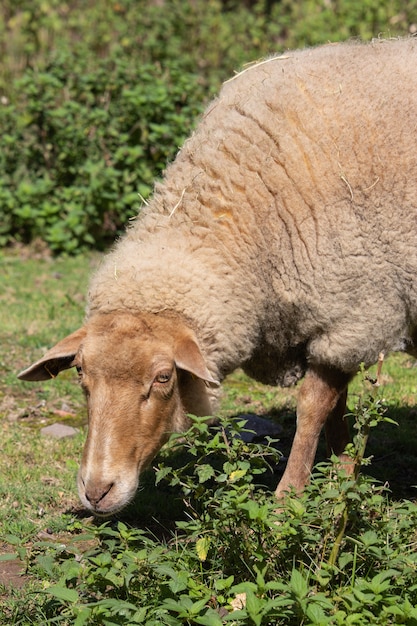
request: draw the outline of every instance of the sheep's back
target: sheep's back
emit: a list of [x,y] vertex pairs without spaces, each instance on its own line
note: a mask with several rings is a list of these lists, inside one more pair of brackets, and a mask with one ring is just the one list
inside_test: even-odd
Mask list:
[[[403,349],[412,343],[417,323],[417,298],[414,282],[417,266],[417,153],[415,149],[415,131],[417,124],[417,92],[413,87],[417,56],[417,41],[379,42],[368,45],[335,45],[287,54],[252,66],[225,84],[218,98],[208,108],[194,135],[187,141],[156,191],[153,201],[127,236],[141,244],[153,237],[165,237],[175,252],[175,237],[188,238],[195,254],[209,271],[222,275],[222,289],[232,288],[235,307],[245,307],[253,336],[254,347],[248,366],[254,373],[261,368],[261,355],[269,354],[271,364],[294,354],[300,362],[307,360],[328,363],[352,371],[360,361],[373,362],[381,350]],[[225,272],[234,275],[228,282],[224,280]]]
[[377,42],[371,45],[337,45],[285,55],[250,68],[225,85],[219,99],[212,104],[195,136],[186,144],[182,158],[195,167],[195,186],[189,193],[199,200],[197,221],[206,222],[229,251],[251,267],[252,274],[263,287],[266,343],[281,344],[283,335],[299,345],[307,343],[309,360],[331,360],[346,368],[355,368],[359,359],[372,362],[380,350],[401,348],[410,344],[417,314],[414,278],[417,268],[417,154],[414,135],[417,124],[417,91],[412,88],[417,60],[417,40],[393,42]]

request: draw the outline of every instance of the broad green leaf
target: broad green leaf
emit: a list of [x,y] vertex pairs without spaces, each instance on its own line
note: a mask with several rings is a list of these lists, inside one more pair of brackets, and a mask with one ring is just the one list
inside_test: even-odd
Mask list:
[[56,597],[56,598],[65,602],[74,603],[78,601],[79,597],[78,592],[74,589],[70,589],[57,585],[52,585],[45,590],[45,592]]
[[196,468],[196,473],[198,474],[199,482],[202,483],[206,482],[208,480],[214,476],[214,470],[212,466],[208,464],[202,464]]
[[14,553],[7,553],[5,554],[1,554],[0,557],[0,561],[5,561],[14,560],[18,558],[18,555]]
[[241,478],[245,476],[247,472],[247,470],[242,469],[240,470],[235,470],[230,473],[229,478],[229,479],[232,483],[237,481]]
[[291,575],[290,585],[295,595],[299,598],[304,598],[307,594],[308,590],[308,586],[306,581],[303,576],[299,571],[294,569]]
[[91,609],[89,608],[83,608],[78,614],[74,622],[74,626],[83,626],[88,623],[89,618],[90,620],[91,613]]
[[222,626],[224,623],[222,619],[218,613],[212,609],[209,609],[205,615],[199,617],[195,617],[193,621],[197,624],[204,626]]
[[249,589],[248,589],[246,593],[246,602],[245,606],[249,616],[256,626],[261,626],[262,622],[262,600],[256,596],[256,594]]
[[326,624],[332,623],[331,622],[330,618],[326,617],[325,613],[319,604],[312,602],[306,610],[306,615],[311,621],[311,625],[323,626]]

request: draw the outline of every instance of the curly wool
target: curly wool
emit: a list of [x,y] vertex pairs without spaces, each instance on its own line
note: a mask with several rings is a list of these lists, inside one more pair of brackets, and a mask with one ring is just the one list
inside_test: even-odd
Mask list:
[[417,56],[417,41],[412,38],[398,41],[378,41],[368,45],[340,44],[289,53],[252,66],[225,84],[218,98],[210,104],[197,129],[168,168],[152,199],[105,260],[91,283],[88,313],[118,311],[174,312],[186,319],[195,330],[210,371],[221,378],[240,365],[261,382],[291,384],[301,377],[309,363],[328,366],[352,374],[360,363],[375,363],[379,353],[400,350],[415,352],[417,316],[417,153],[414,141],[417,124],[417,91],[413,88]]

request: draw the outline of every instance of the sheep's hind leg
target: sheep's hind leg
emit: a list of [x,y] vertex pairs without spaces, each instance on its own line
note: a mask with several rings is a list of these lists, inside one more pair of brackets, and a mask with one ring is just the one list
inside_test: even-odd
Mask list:
[[341,394],[335,407],[329,416],[325,424],[327,451],[329,457],[333,454],[339,457],[340,468],[344,469],[348,474],[352,474],[354,469],[354,463],[351,457],[344,453],[345,448],[350,441],[350,437],[348,421],[345,416],[347,393],[347,387]]
[[321,367],[308,370],[299,392],[297,407],[297,428],[292,447],[284,474],[276,490],[276,496],[280,498],[293,488],[298,492],[302,491],[309,479],[314,461],[321,430],[328,420],[326,432],[328,443],[330,450],[342,456],[343,449],[348,441],[348,428],[343,416],[345,411],[347,387],[350,376],[341,372]]

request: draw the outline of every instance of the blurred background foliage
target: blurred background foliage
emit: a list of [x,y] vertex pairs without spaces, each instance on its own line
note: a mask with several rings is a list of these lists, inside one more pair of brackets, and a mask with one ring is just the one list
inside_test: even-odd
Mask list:
[[18,242],[27,243],[40,238],[56,253],[76,253],[92,247],[103,249],[121,232],[129,218],[137,214],[144,199],[150,195],[154,183],[191,131],[203,108],[224,80],[246,63],[287,49],[352,38],[394,37],[414,34],[417,30],[417,0],[67,0],[2,0],[0,11],[0,245],[4,246]]

